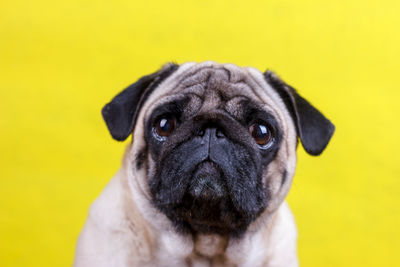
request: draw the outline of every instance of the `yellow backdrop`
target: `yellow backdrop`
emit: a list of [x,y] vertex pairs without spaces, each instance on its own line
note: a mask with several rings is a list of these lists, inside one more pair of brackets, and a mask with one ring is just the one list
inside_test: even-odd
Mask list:
[[202,0],[192,1],[133,1],[72,0],[66,1],[35,0],[1,0],[0,5],[0,152],[0,266],[70,266],[73,260],[75,242],[86,217],[89,206],[119,167],[125,144],[112,141],[100,115],[100,108],[120,90],[143,75],[152,72],[168,61],[182,62],[211,60],[274,70],[321,110],[335,123],[337,130],[327,150],[319,157],[308,156],[300,146],[297,172],[288,200],[295,215],[299,231],[299,258],[302,266],[400,266],[400,201],[399,120],[400,2],[395,0],[347,0],[221,1]]

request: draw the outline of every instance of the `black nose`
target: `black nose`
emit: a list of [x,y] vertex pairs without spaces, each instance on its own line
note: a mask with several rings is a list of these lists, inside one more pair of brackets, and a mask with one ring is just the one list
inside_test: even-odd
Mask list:
[[210,142],[212,141],[216,141],[216,139],[226,138],[226,137],[222,129],[212,126],[214,127],[206,127],[199,130],[198,135],[199,136],[206,140]]

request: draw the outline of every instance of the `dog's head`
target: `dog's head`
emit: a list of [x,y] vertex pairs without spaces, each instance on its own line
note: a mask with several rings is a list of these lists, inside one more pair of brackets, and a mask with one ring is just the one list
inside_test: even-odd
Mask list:
[[187,63],[182,65],[168,64],[155,73],[144,77],[124,90],[102,109],[102,113],[113,139],[124,140],[133,132],[133,143],[130,152],[135,162],[132,167],[135,179],[141,179],[141,185],[158,211],[166,215],[179,231],[239,235],[245,232],[251,223],[263,214],[270,214],[280,205],[288,192],[295,169],[297,138],[310,155],[318,155],[325,149],[334,131],[334,125],[293,89],[271,72],[262,73],[252,68],[242,68],[229,64],[223,65],[212,62],[199,63]]

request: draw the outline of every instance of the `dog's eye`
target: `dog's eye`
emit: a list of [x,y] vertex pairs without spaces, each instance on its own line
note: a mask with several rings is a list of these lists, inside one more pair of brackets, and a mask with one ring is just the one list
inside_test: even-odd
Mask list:
[[262,149],[266,149],[270,147],[273,143],[274,138],[272,132],[268,126],[262,124],[254,123],[256,124],[252,124],[249,128],[250,133],[256,142]]
[[157,137],[164,139],[170,135],[173,131],[174,130],[176,125],[176,121],[175,118],[171,117],[165,117],[162,117],[157,120],[156,121],[154,126],[153,129]]

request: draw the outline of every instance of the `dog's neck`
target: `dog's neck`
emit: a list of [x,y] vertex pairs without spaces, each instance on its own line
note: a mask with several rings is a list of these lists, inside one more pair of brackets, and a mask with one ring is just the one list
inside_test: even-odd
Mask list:
[[194,248],[193,253],[200,256],[210,258],[215,257],[219,255],[223,255],[224,254],[227,247],[228,241],[228,237],[224,236],[215,235],[211,235],[197,234],[193,239],[194,244]]
[[210,234],[181,234],[175,231],[162,231],[155,235],[158,250],[156,254],[158,258],[158,265],[163,266],[162,262],[174,262],[175,266],[259,266],[263,266],[262,264],[273,250],[270,246],[275,246],[275,241],[271,239],[274,236],[270,234],[274,229],[275,221],[277,216],[271,216],[268,220],[264,221],[263,225],[256,230],[252,229],[240,238]]

